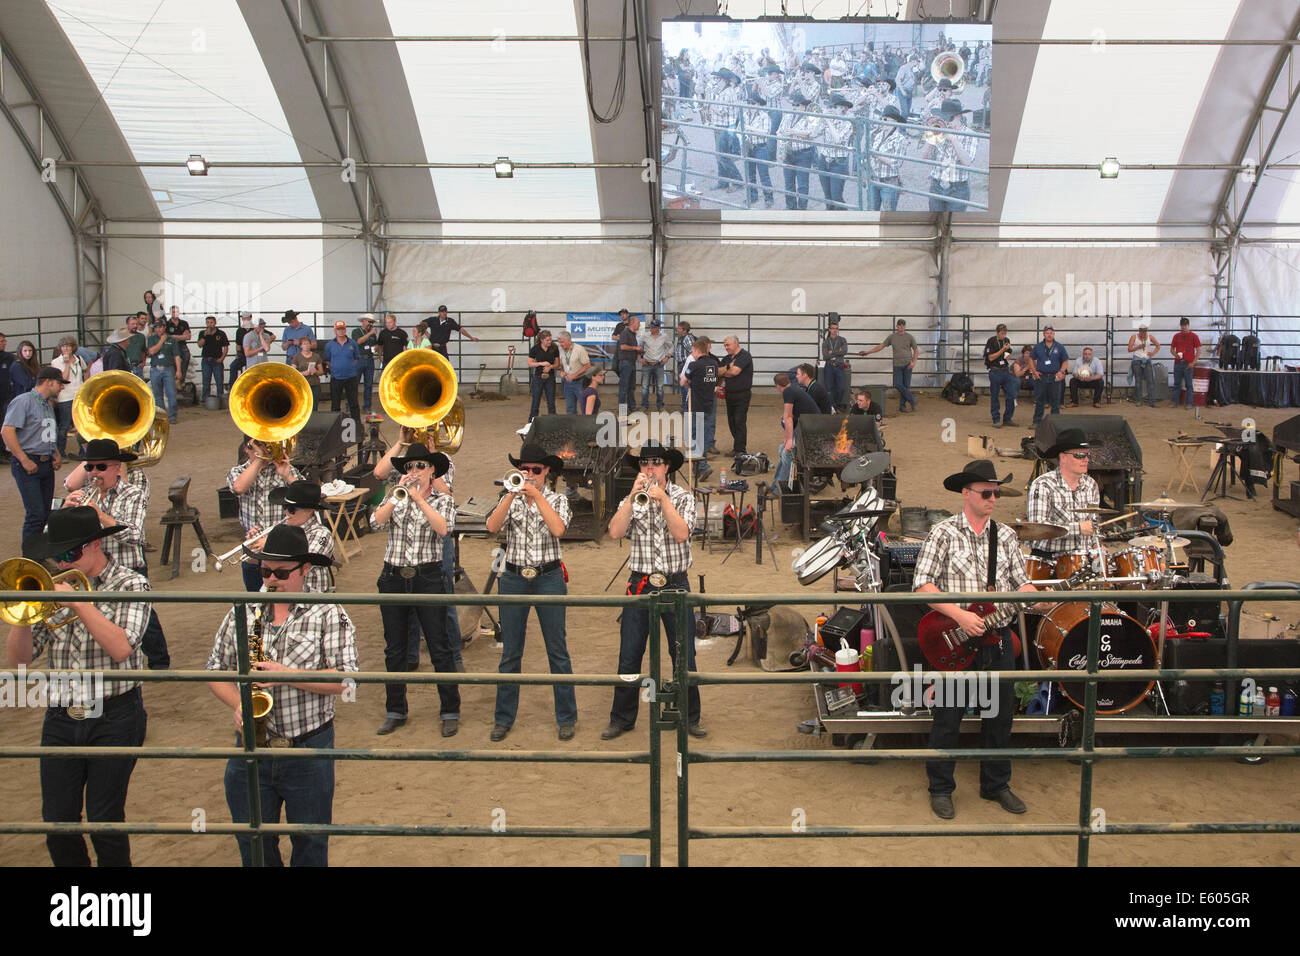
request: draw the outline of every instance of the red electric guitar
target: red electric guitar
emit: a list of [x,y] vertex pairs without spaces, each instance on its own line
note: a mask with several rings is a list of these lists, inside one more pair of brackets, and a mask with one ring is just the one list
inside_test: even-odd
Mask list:
[[[918,640],[922,654],[931,668],[943,671],[954,671],[967,669],[981,644],[996,642],[996,635],[969,635],[950,617],[933,609],[920,620],[918,627]],[[985,618],[996,610],[992,604],[978,603],[967,606],[966,610]],[[1013,655],[1018,658],[1021,653],[1020,636],[1013,631]]]

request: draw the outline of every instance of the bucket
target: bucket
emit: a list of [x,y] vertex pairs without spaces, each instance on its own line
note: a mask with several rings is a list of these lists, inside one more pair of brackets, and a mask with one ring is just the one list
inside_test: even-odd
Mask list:
[[902,507],[900,517],[900,530],[903,537],[923,539],[927,536],[929,525],[926,507]]
[[[852,649],[846,639],[840,638],[840,649],[835,652],[836,670],[839,672],[861,672],[860,659],[860,652]],[[858,684],[840,683],[839,688],[851,687],[855,695],[862,695],[864,685]]]
[[211,394],[204,399],[204,406],[207,411],[221,411],[221,397]]

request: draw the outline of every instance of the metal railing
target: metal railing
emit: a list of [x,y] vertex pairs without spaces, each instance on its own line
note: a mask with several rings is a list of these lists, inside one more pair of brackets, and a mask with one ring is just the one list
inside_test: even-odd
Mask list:
[[[1008,673],[1011,680],[1087,682],[1081,740],[1075,748],[871,750],[870,760],[893,761],[1010,759],[1015,760],[1075,760],[1081,763],[1078,821],[990,826],[809,826],[804,828],[693,826],[690,822],[690,767],[699,763],[861,762],[864,754],[783,750],[691,751],[687,722],[689,689],[706,685],[839,683],[851,679],[841,673],[701,673],[688,671],[685,641],[695,639],[689,618],[696,606],[752,603],[757,595],[665,591],[639,596],[573,595],[500,596],[305,594],[293,596],[300,603],[443,605],[479,606],[512,604],[644,608],[649,611],[649,671],[634,675],[564,675],[477,673],[423,674],[403,671],[397,678],[404,683],[635,685],[649,688],[650,738],[647,751],[540,751],[257,748],[251,713],[251,684],[265,676],[251,672],[244,615],[236,613],[238,671],[111,671],[111,678],[156,682],[227,682],[239,684],[243,717],[243,748],[89,747],[0,747],[0,758],[47,759],[243,759],[247,765],[250,812],[247,824],[209,824],[199,833],[250,836],[253,865],[261,865],[263,835],[588,838],[648,840],[650,866],[662,862],[661,730],[677,731],[677,862],[689,866],[691,840],[911,836],[1075,836],[1077,865],[1086,866],[1094,835],[1300,833],[1300,820],[1108,823],[1102,831],[1093,829],[1093,768],[1097,760],[1298,756],[1300,746],[1247,745],[1142,747],[1097,747],[1095,737],[1098,685],[1108,674],[1099,670],[1102,606],[1118,597],[1114,591],[1073,591],[1069,601],[1089,604],[1087,671],[1017,670]],[[649,766],[649,819],[647,827],[543,826],[505,828],[400,824],[262,824],[257,776],[264,761],[318,759],[340,760],[396,760],[456,762],[614,764]],[[189,819],[179,823],[0,822],[0,834],[182,834],[195,832]],[[1230,647],[1234,641],[1242,601],[1296,601],[1298,585],[1268,581],[1259,589],[1164,592],[1169,603],[1229,601]],[[1124,680],[1210,681],[1246,678],[1300,679],[1300,668],[1225,667],[1209,669],[1124,670]],[[257,595],[244,592],[151,592],[152,603],[259,603]],[[984,594],[863,594],[864,602],[887,606],[942,602],[971,603],[988,597]],[[670,681],[660,679],[660,614],[674,614],[678,633],[677,664]],[[826,593],[762,595],[763,604],[824,605]],[[358,684],[391,682],[395,675],[384,672],[354,672],[339,675]],[[851,683],[893,682],[897,676],[882,672],[853,673]],[[1042,593],[999,594],[998,602],[1024,604],[1043,600]],[[137,602],[136,592],[99,592],[95,602]],[[305,683],[320,680],[317,674],[276,674],[277,682]],[[0,602],[31,599],[30,592],[1,592]],[[989,675],[994,681],[1009,678],[994,671],[963,671],[965,675]]]

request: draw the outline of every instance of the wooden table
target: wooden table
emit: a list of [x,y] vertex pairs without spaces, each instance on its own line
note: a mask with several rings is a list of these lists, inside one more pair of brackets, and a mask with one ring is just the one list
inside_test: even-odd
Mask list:
[[360,487],[347,494],[326,497],[325,501],[335,509],[325,511],[325,520],[334,537],[337,558],[343,563],[348,563],[352,557],[362,552],[355,524],[364,500],[373,493],[368,488]]
[[1207,443],[1201,440],[1185,439],[1165,439],[1173,452],[1178,482],[1177,487],[1170,486],[1169,493],[1174,496],[1183,491],[1187,484],[1191,486],[1193,493],[1200,495],[1201,489],[1196,480],[1194,470],[1197,451]]

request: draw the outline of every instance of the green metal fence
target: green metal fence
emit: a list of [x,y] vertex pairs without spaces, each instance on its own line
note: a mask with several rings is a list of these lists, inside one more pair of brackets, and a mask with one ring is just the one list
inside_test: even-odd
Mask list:
[[[676,730],[677,786],[677,863],[688,866],[691,840],[810,837],[997,836],[1076,836],[1078,865],[1087,866],[1091,836],[1093,766],[1098,760],[1182,757],[1298,756],[1300,746],[1254,746],[1096,747],[1097,682],[1107,676],[1098,669],[1102,605],[1117,599],[1113,591],[1073,591],[1068,601],[1090,604],[1087,671],[1013,670],[1012,680],[1087,682],[1082,737],[1077,748],[1049,748],[872,750],[870,760],[1078,760],[1081,766],[1078,821],[992,826],[811,826],[804,828],[690,826],[690,766],[707,763],[790,763],[862,761],[862,753],[795,750],[690,751],[686,703],[692,685],[838,683],[839,677],[822,673],[689,673],[683,642],[695,634],[687,619],[695,607],[746,604],[822,605],[840,596],[813,592],[760,596],[664,591],[638,596],[575,595],[551,596],[296,594],[299,603],[491,606],[550,603],[584,607],[646,608],[650,613],[649,670],[635,675],[580,675],[402,672],[400,681],[410,684],[497,684],[620,686],[630,683],[649,689],[649,748],[643,751],[552,751],[257,748],[251,715],[251,685],[264,677],[251,671],[243,614],[235,615],[239,671],[112,671],[113,678],[151,682],[231,682],[239,684],[244,725],[242,748],[84,747],[0,746],[0,758],[244,759],[248,769],[250,820],[247,824],[208,824],[203,834],[248,834],[255,866],[263,862],[260,836],[323,833],[333,836],[420,836],[627,839],[648,841],[650,866],[660,865],[662,853],[661,760],[660,730]],[[260,818],[258,775],[263,761],[323,758],[352,760],[649,765],[649,819],[644,827],[547,826],[511,827],[386,824],[262,824]],[[1300,833],[1300,819],[1265,822],[1163,822],[1107,824],[1104,835]],[[3,821],[0,834],[82,833],[192,834],[191,822],[60,823]],[[1125,679],[1211,681],[1245,678],[1300,679],[1300,668],[1235,668],[1125,670]],[[1267,589],[1234,591],[1182,591],[1161,593],[1169,601],[1296,601],[1295,590]],[[258,595],[245,592],[151,592],[152,603],[260,604]],[[887,606],[938,602],[973,603],[987,594],[861,594],[863,601]],[[661,679],[660,615],[675,616],[680,650],[671,680]],[[361,671],[344,675],[358,684],[381,684],[395,679],[391,673]],[[96,602],[139,601],[136,592],[99,592]],[[1043,594],[999,594],[999,602],[1026,604],[1043,600]],[[855,673],[853,684],[890,682],[895,674]],[[319,681],[319,674],[276,675],[276,683]],[[30,592],[0,592],[0,602],[31,600]],[[996,672],[966,671],[966,675],[1001,676]]]

